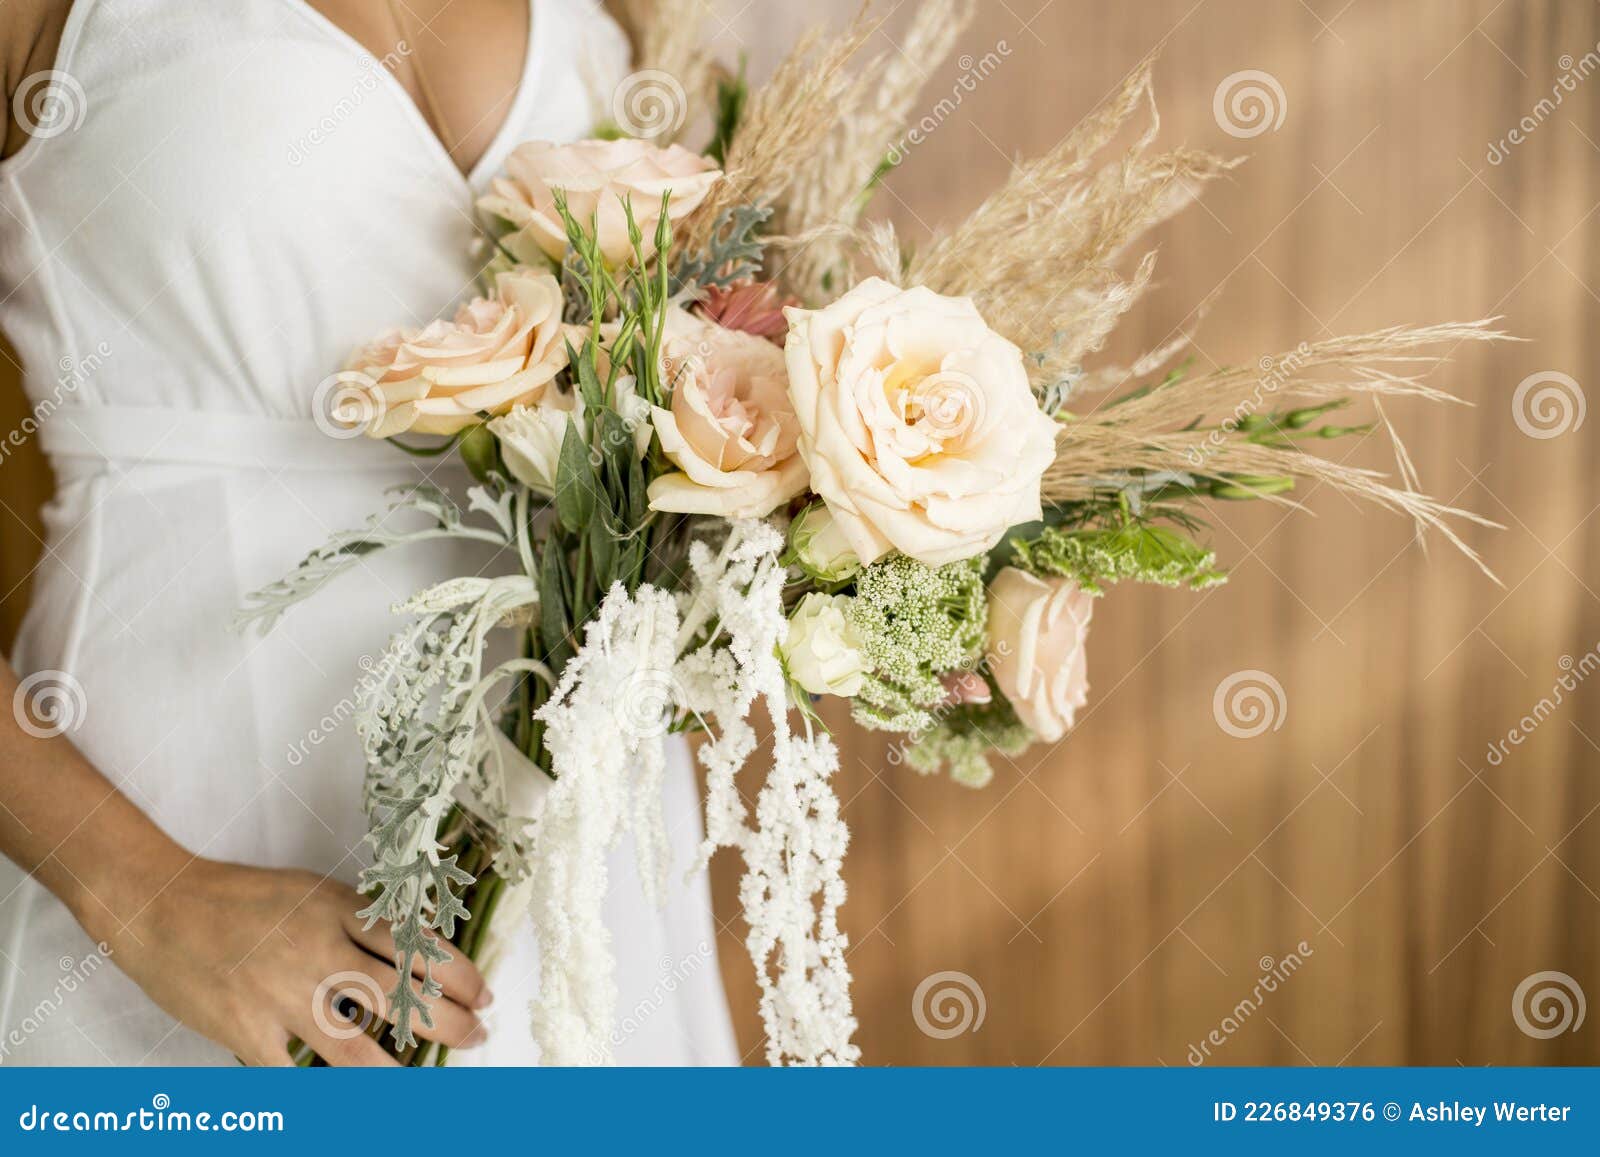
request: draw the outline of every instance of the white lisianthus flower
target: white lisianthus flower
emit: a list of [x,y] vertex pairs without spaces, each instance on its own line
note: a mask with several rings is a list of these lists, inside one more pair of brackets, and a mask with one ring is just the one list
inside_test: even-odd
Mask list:
[[790,329],[785,348],[790,397],[799,427],[798,450],[810,473],[810,489],[826,502],[861,562],[870,564],[895,549],[931,567],[968,559],[993,547],[1010,527],[1041,518],[1040,479],[1054,458],[1058,426],[1037,406],[1019,347],[992,331],[970,299],[944,296],[919,287],[903,289],[870,277],[821,310],[787,309]]
[[504,463],[515,479],[535,492],[548,497],[555,494],[560,450],[569,425],[576,421],[580,435],[587,435],[581,403],[575,392],[565,393],[552,389],[537,405],[518,407],[488,423],[488,429],[498,439]]
[[856,634],[845,613],[850,603],[849,597],[812,592],[804,597],[789,620],[788,636],[781,650],[790,677],[810,694],[852,697],[858,692],[866,674],[866,661]]
[[826,505],[822,503],[813,503],[802,511],[790,525],[789,540],[794,561],[810,577],[821,583],[832,584],[846,582],[860,569],[861,563]]

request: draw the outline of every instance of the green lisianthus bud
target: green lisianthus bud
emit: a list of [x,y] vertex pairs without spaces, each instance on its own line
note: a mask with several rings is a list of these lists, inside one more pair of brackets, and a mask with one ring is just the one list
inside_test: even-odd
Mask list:
[[824,503],[816,502],[806,507],[791,523],[789,534],[789,558],[810,577],[820,583],[830,585],[846,582],[854,576],[862,565]]

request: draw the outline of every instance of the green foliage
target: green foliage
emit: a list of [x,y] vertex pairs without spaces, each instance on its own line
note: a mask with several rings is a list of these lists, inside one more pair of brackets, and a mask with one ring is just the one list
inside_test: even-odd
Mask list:
[[853,703],[855,718],[865,726],[883,730],[912,731],[931,727],[933,720],[928,710],[946,697],[938,675],[972,663],[982,652],[987,620],[983,557],[933,568],[896,553],[863,568],[857,575],[855,594],[847,613],[861,645],[870,672]]
[[983,787],[991,781],[993,772],[988,756],[996,751],[1009,755],[1019,754],[1035,741],[1035,736],[1017,717],[1010,703],[991,684],[992,700],[987,704],[966,704],[935,713],[934,726],[911,735],[905,753],[906,762],[923,774],[937,774],[947,768],[955,781],[966,786]]
[[1178,530],[1160,526],[1130,515],[1109,526],[1071,528],[1046,526],[1034,537],[1012,541],[1012,564],[1035,575],[1070,578],[1090,594],[1103,594],[1103,585],[1125,580],[1198,590],[1226,581],[1226,575],[1215,568],[1215,555]]
[[729,147],[743,117],[749,93],[746,77],[746,59],[741,55],[738,73],[732,79],[720,78],[717,83],[715,125],[712,139],[704,153],[721,167],[725,165]]
[[739,204],[724,210],[715,223],[705,252],[681,258],[673,272],[670,285],[673,295],[686,288],[715,286],[724,287],[756,275],[762,264],[765,243],[758,231],[773,214],[770,208]]

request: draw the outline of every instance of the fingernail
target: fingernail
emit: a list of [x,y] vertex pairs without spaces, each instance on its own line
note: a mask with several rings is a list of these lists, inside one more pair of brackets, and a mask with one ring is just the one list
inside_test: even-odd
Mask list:
[[492,992],[486,987],[481,990],[474,1007],[479,1009],[486,1008],[493,1004],[495,998]]

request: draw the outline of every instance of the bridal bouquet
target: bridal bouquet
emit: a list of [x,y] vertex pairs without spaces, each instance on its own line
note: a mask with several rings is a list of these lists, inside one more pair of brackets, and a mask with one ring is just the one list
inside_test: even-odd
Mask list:
[[[1448,397],[1421,384],[1422,347],[1496,336],[1483,323],[1397,329],[1309,344],[1250,368],[1172,369],[1186,334],[1128,365],[1085,366],[1151,283],[1155,255],[1128,256],[1131,245],[1232,165],[1201,151],[1150,152],[1156,123],[1108,163],[1097,159],[1150,97],[1150,62],[1047,155],[1025,163],[964,221],[910,249],[862,212],[873,188],[895,166],[921,73],[949,51],[972,6],[928,0],[902,48],[869,56],[870,12],[838,36],[807,39],[758,91],[701,56],[680,2],[657,4],[635,33],[659,115],[644,124],[630,97],[594,140],[521,145],[478,206],[492,250],[481,293],[448,318],[364,346],[318,399],[341,428],[395,440],[411,453],[458,455],[476,479],[463,507],[431,485],[411,488],[370,525],[337,535],[244,611],[265,625],[368,553],[452,536],[491,544],[501,564],[424,589],[396,608],[405,621],[363,687],[357,725],[368,763],[370,918],[393,921],[402,978],[460,951],[481,959],[509,921],[532,921],[543,961],[532,1016],[547,1064],[607,1061],[616,988],[602,909],[608,848],[631,831],[651,888],[669,874],[659,801],[668,735],[695,729],[707,778],[703,856],[736,847],[746,866],[740,894],[772,1063],[850,1063],[858,1059],[840,910],[847,834],[830,781],[839,761],[814,702],[845,699],[857,724],[895,735],[892,759],[978,787],[990,779],[990,755],[1061,740],[1087,698],[1086,641],[1095,601],[1120,580],[1198,589],[1225,578],[1201,536],[1209,503],[1255,499],[1287,503],[1298,478],[1327,484],[1434,527],[1470,554],[1445,520],[1458,514],[1419,492],[1402,450],[1399,486],[1314,451],[1374,426],[1333,424],[1354,394]],[[391,993],[392,1050],[412,1064],[443,1060],[411,1032],[439,989],[429,980]],[[672,138],[703,123],[711,144],[697,153]]]

